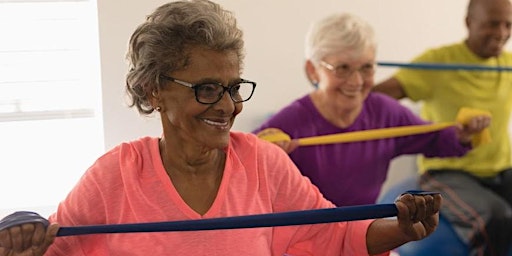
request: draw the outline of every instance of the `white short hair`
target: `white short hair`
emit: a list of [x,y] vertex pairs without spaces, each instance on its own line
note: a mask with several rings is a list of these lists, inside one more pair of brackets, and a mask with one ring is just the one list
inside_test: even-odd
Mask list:
[[347,13],[341,13],[328,16],[317,22],[312,24],[306,37],[305,54],[305,58],[315,62],[322,60],[325,56],[345,51],[350,51],[355,54],[361,53],[369,48],[376,51],[376,41],[374,31],[369,23],[355,15]]

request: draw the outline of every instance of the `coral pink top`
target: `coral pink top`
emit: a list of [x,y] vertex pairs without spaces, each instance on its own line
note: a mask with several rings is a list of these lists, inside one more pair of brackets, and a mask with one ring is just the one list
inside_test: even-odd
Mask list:
[[[222,181],[214,203],[207,213],[202,216],[191,209],[182,199],[175,189],[164,168],[160,157],[158,138],[145,137],[129,143],[123,143],[99,158],[87,171],[75,187],[50,218],[50,222],[57,222],[62,226],[154,222],[180,220],[190,220],[333,207],[307,179],[303,177],[283,150],[272,144],[261,140],[251,134],[232,132]],[[295,255],[368,255],[365,238],[371,220],[360,221],[325,224],[261,228],[203,231],[140,233],[105,234],[58,237],[45,255],[186,255],[235,256],[250,255],[257,256],[290,254]]]

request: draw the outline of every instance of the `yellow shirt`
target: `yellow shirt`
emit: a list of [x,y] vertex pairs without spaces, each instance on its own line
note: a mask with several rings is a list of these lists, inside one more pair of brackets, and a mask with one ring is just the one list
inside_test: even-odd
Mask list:
[[[504,169],[511,167],[511,152],[508,131],[509,117],[511,113],[512,99],[512,72],[504,71],[436,70],[400,69],[395,76],[401,83],[408,97],[415,101],[423,100],[423,106],[421,112],[422,117],[433,122],[443,122],[454,121],[458,111],[462,107],[469,107],[489,111],[492,115],[492,120],[489,128],[492,142],[478,147],[469,152],[466,156],[458,158],[418,158],[420,173],[430,169],[460,169],[465,170],[477,176],[484,177],[492,176]],[[499,66],[512,66],[512,53],[502,53],[499,57],[483,59],[471,52],[464,42],[429,50],[412,61],[416,63],[430,63]]]

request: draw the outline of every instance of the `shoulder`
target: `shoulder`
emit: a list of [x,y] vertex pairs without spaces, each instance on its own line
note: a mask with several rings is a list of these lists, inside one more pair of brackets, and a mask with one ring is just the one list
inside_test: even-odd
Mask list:
[[371,92],[365,101],[365,105],[375,111],[384,112],[393,112],[397,110],[404,110],[407,108],[406,107],[402,105],[399,101],[385,94],[377,92]]
[[260,139],[255,134],[236,131],[230,131],[230,145],[235,151],[236,149],[237,154],[245,153],[260,154],[266,154],[270,151],[280,151],[284,152],[282,149],[270,142]]
[[504,51],[499,57],[502,59],[506,60],[508,63],[512,62],[512,52],[510,51]]
[[467,48],[463,42],[459,42],[457,43],[447,44],[427,49],[421,54],[415,58],[415,61],[419,61],[427,59],[434,59],[439,61],[443,61],[445,57],[446,58],[451,58],[452,55],[459,56],[464,53],[468,51]]
[[115,147],[107,152],[103,157],[111,155],[118,155],[121,157],[132,157],[143,154],[148,154],[153,153],[150,151],[154,151],[155,147],[158,147],[158,137],[142,137],[132,141],[124,142]]
[[300,98],[295,100],[287,105],[283,107],[276,112],[270,113],[268,118],[256,129],[252,132],[256,133],[266,128],[279,128],[283,130],[288,130],[288,128],[294,129],[299,123],[303,123],[307,119],[314,115],[316,110],[308,94]]
[[296,115],[290,115],[288,114],[299,113],[307,113],[307,110],[314,108],[314,106],[309,95],[309,94],[301,97],[295,100],[282,108],[271,117],[272,118],[285,118],[285,116],[289,117],[290,118],[296,117]]
[[143,137],[136,140],[124,142],[111,149],[97,159],[90,169],[111,170],[118,170],[127,166],[141,166],[143,162],[153,161],[155,158],[159,159],[158,141],[158,137]]
[[278,146],[270,142],[260,139],[256,135],[249,133],[232,131],[230,135],[230,147],[229,151],[238,158],[241,162],[245,162],[248,167],[251,162],[259,168],[268,169],[269,167],[274,168],[278,165],[285,166],[289,165],[293,163],[286,152]]
[[406,125],[421,124],[425,123],[419,116],[412,111],[409,107],[405,106],[399,101],[384,94],[376,92],[371,92],[365,102],[365,111],[369,117],[375,122],[389,126]]

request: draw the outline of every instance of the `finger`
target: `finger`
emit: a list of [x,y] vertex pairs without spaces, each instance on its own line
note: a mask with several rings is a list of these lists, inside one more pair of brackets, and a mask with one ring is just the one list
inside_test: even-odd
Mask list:
[[32,237],[32,241],[31,241],[33,246],[39,246],[43,244],[45,237],[46,233],[46,229],[44,225],[40,223],[37,223],[35,226],[34,234]]
[[427,232],[426,235],[430,234],[435,231],[436,228],[439,224],[439,213],[437,213],[427,216],[427,218],[423,219],[421,222],[424,227],[426,232]]
[[469,133],[467,134],[472,134],[481,130],[480,126],[480,122],[479,122],[478,118],[472,118],[469,123],[464,126],[464,132]]
[[277,133],[281,133],[282,131],[282,130],[275,128],[267,128],[257,133],[258,138],[259,137],[261,136],[268,135]]
[[289,153],[293,151],[298,147],[300,146],[299,140],[298,139],[294,139],[289,142],[289,146],[287,152]]
[[54,241],[57,235],[57,233],[60,227],[58,224],[51,224],[47,230],[45,237],[43,246],[41,246],[41,247],[43,251],[41,252],[45,252],[48,248]]
[[0,248],[4,248],[8,249],[12,248],[12,241],[9,230],[1,230],[0,233]]
[[481,123],[482,127],[482,129],[483,129],[489,126],[491,122],[491,118],[486,116],[485,115],[482,119]]
[[474,123],[474,129],[472,129],[476,132],[481,131],[484,127],[485,129],[485,123],[483,117],[479,117],[478,119],[477,117]]
[[438,213],[440,211],[443,199],[442,198],[441,194],[436,194],[438,195],[434,195],[433,210],[432,208],[433,213]]
[[490,122],[490,117],[486,116],[478,116],[476,117],[471,119],[468,125],[468,131],[471,132],[478,132],[485,128],[489,126]]
[[425,197],[425,198],[427,205],[427,215],[425,219],[421,221],[427,232],[427,234],[434,232],[436,228],[439,224],[439,212],[442,202],[442,197],[439,193],[430,197]]
[[[31,255],[42,255],[47,251],[49,247],[54,241],[58,231],[59,227],[57,224],[51,224],[47,229],[36,227],[36,229],[35,233],[38,233],[39,237],[43,239],[42,240],[41,242],[37,244],[33,244],[32,248],[31,249]],[[42,231],[42,233],[39,232]]]
[[414,197],[410,194],[404,194],[399,197],[396,202],[397,207],[399,210],[398,217],[399,221],[411,222],[412,216],[414,216],[416,209],[414,202]]
[[406,222],[410,222],[410,216],[408,207],[401,201],[396,199],[395,204],[398,210],[397,217],[399,224],[405,221]]
[[22,238],[21,227],[19,226],[14,226],[10,228],[8,228],[11,240],[11,245],[12,245],[11,249],[16,252],[20,252],[23,250],[22,247]]
[[458,133],[466,132],[465,131],[465,130],[467,126],[468,125],[464,125],[462,124],[458,123],[454,125],[455,128]]
[[430,196],[414,196],[415,201],[416,213],[412,216],[411,220],[415,223],[425,219],[427,215],[427,208],[426,201],[425,197],[432,197]]
[[34,223],[26,223],[28,224],[24,224],[21,226],[22,238],[22,250],[26,250],[26,249],[31,247],[32,245],[33,231],[34,233],[35,228]]
[[433,214],[434,213],[433,208],[434,210],[434,197],[431,195],[424,197],[426,205],[426,214],[429,215]]

